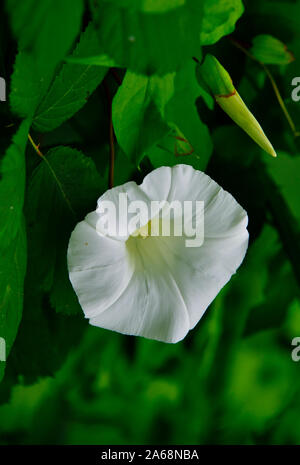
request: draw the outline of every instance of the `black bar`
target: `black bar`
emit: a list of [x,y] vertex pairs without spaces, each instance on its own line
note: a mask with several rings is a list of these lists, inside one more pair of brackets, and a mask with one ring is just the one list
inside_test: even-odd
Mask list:
[[0,456],[5,455],[6,459],[11,463],[15,460],[29,461],[30,464],[42,464],[46,462],[54,465],[59,464],[66,460],[69,464],[97,465],[103,463],[113,463],[117,462],[128,463],[149,463],[153,462],[166,463],[178,462],[191,463],[209,463],[213,460],[219,460],[221,461],[239,458],[242,460],[259,457],[262,461],[264,453],[268,454],[268,462],[274,456],[278,459],[282,457],[285,460],[294,453],[299,457],[299,446],[271,446],[255,445],[251,446],[227,445],[218,445],[214,446],[206,445],[202,446],[196,445],[170,445],[165,446],[159,445],[132,445],[128,446],[110,445],[105,446],[101,445],[89,446],[53,445],[55,446],[45,445],[29,445],[7,446],[5,445],[0,447]]

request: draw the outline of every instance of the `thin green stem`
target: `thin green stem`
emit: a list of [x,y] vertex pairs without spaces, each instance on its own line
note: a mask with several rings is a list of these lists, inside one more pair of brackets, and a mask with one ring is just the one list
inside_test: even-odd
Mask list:
[[300,132],[297,130],[292,118],[289,113],[283,100],[278,87],[275,80],[267,66],[251,54],[247,49],[242,46],[239,42],[232,38],[230,38],[231,43],[240,50],[247,56],[252,60],[259,64],[263,68],[269,79],[279,104],[291,129],[295,138],[300,136]]
[[114,132],[112,118],[112,100],[109,88],[107,83],[104,80],[104,87],[106,95],[109,111],[109,134],[110,156],[109,171],[109,175],[108,188],[112,188],[114,184],[114,175],[115,155],[114,136]]

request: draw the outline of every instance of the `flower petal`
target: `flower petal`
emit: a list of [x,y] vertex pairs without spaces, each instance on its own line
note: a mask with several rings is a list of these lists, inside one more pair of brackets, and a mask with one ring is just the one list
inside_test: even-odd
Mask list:
[[[169,272],[171,273],[179,289],[189,314],[190,322],[190,330],[194,327],[203,315],[206,309],[229,280],[243,260],[247,248],[248,240],[248,232],[242,234],[238,240],[236,238],[224,241],[212,240],[205,240],[203,245],[199,248],[186,248],[182,238],[161,238],[160,244],[161,252],[165,256],[168,261]],[[168,249],[168,253],[164,251]]]
[[90,319],[92,325],[116,331],[130,335],[138,335],[148,338],[170,343],[174,343],[184,338],[190,328],[190,324],[188,312],[177,284],[161,259],[157,254],[157,244],[161,238],[149,238],[145,240],[131,237],[130,254],[135,263],[135,271],[127,288],[115,303],[102,313]]
[[98,217],[97,213],[92,213],[87,216],[85,220],[77,224],[71,236],[68,249],[68,263],[70,280],[75,290],[86,317],[90,317],[103,311],[115,301],[128,285],[132,276],[134,270],[130,261],[127,260],[127,253],[125,243],[108,237],[101,236],[96,230],[96,224]]
[[[99,215],[97,226],[97,230],[104,232],[104,223],[108,224],[109,228],[107,235],[121,241],[126,241],[133,231],[130,227],[128,231],[128,225],[130,221],[137,213],[133,213],[127,212],[128,205],[133,204],[133,202],[143,202],[147,207],[150,212],[150,201],[148,197],[135,182],[128,182],[123,185],[108,190],[98,199],[97,206],[97,211]],[[101,207],[106,208],[105,203],[108,202],[114,206],[114,210],[110,210],[107,212],[101,211]],[[146,224],[150,218],[146,218],[143,224]]]

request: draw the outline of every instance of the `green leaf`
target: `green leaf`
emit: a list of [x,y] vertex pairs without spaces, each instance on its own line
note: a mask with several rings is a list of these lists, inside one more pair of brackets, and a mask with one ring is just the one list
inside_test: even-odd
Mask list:
[[285,251],[293,267],[294,275],[300,284],[300,225],[299,192],[299,158],[291,158],[282,152],[273,166],[266,160],[266,171],[262,175],[261,183],[263,183],[268,202],[269,208],[278,231]]
[[25,149],[27,141],[28,132],[30,125],[30,120],[24,120],[15,134],[10,145],[0,163],[0,240],[0,249],[5,249],[13,240],[19,231],[22,217],[22,212],[24,200],[25,178]]
[[86,325],[84,319],[76,316],[66,316],[62,314],[58,314],[50,307],[48,299],[41,294],[38,294],[25,286],[25,293],[23,315],[15,343],[12,350],[8,365],[6,369],[7,377],[3,380],[4,388],[9,389],[15,378],[17,383],[21,375],[24,384],[32,384],[38,380],[43,376],[54,376],[59,368],[66,362],[66,357],[80,344],[83,331]]
[[272,64],[283,65],[288,64],[295,59],[292,53],[287,49],[286,45],[279,40],[272,36],[267,34],[263,34],[255,37],[252,42],[253,44],[250,50],[251,54],[257,59],[261,62],[267,64]]
[[[269,280],[264,292],[264,299],[257,305],[252,308],[247,320],[244,334],[247,336],[259,331],[277,328],[281,326],[285,319],[289,306],[294,299],[297,292],[297,284],[293,275],[290,264],[285,258],[279,261],[277,256],[277,263],[274,259],[270,261]],[[274,282],[280,282],[280,286],[274,286]]]
[[70,63],[82,65],[91,65],[105,67],[107,68],[112,67],[118,67],[118,66],[115,61],[110,58],[106,55],[95,55],[93,56],[79,57],[75,56],[67,57],[65,61],[68,63]]
[[272,160],[266,159],[264,160],[268,172],[272,179],[278,187],[282,195],[286,201],[292,214],[299,223],[300,226],[300,205],[299,201],[300,195],[300,157],[293,157],[288,154],[283,152],[279,152],[276,162],[272,163]]
[[114,128],[118,142],[129,158],[138,164],[142,158],[144,153],[168,132],[169,128],[163,119],[164,109],[173,92],[173,82],[174,76],[170,74],[163,77],[149,77],[140,75],[127,71],[123,82],[113,100],[113,104],[112,111]]
[[51,149],[33,173],[29,183],[26,205],[26,213],[28,224],[29,272],[30,277],[29,281],[36,292],[47,291],[53,294],[52,302],[58,310],[65,309],[67,313],[72,313],[71,304],[77,304],[71,285],[68,279],[66,257],[68,240],[72,230],[76,223],[82,216],[95,208],[97,199],[103,190],[103,183],[92,160],[76,150],[68,147],[58,147]]
[[[59,54],[62,58],[66,51],[65,47],[68,48],[74,37],[74,27],[75,23],[79,27],[83,10],[83,2],[80,0],[64,0],[63,2],[58,0],[43,0],[43,2],[37,2],[34,0],[6,0],[6,7],[11,19],[11,26],[15,36],[19,42],[19,46],[24,50],[29,50],[33,48],[36,53],[41,57],[42,52],[49,51],[49,56],[45,57],[44,60],[56,61]],[[55,50],[55,45],[60,45],[65,42],[62,50]]]
[[[142,2],[119,2],[103,0],[91,0],[90,4],[97,29],[102,52],[111,58],[122,67],[128,68],[133,71],[146,74],[165,74],[176,70],[194,55],[199,56],[200,52],[200,39],[199,35],[201,27],[203,4],[197,0],[186,0],[176,7],[163,12],[160,8],[145,12],[138,9]],[[155,13],[151,11],[160,11]]]
[[[92,66],[92,64],[74,64],[68,63],[63,65],[61,70],[37,110],[33,123],[35,129],[41,132],[51,131],[71,117],[85,104],[88,97],[102,81],[108,69],[107,67]],[[93,54],[99,50],[99,46],[97,36],[91,23],[82,35],[80,41],[72,55],[75,60]]]
[[[268,282],[269,274],[269,269],[271,261],[276,253],[280,252],[280,244],[276,231],[270,225],[265,225],[259,237],[250,246],[239,274],[233,282],[233,289],[229,291],[231,301],[237,300],[237,308],[243,308],[247,317],[251,312],[253,308],[264,302],[264,293]],[[246,321],[242,323],[245,325]],[[245,330],[247,331],[247,326]]]
[[93,161],[78,151],[68,147],[56,147],[48,152],[33,173],[29,182],[25,208],[28,238],[28,263],[25,287],[25,298],[23,319],[14,349],[14,361],[18,372],[33,380],[39,375],[52,375],[61,365],[72,346],[77,343],[83,328],[83,319],[68,318],[64,315],[56,315],[50,307],[49,301],[59,313],[71,315],[81,311],[77,299],[68,278],[66,259],[68,241],[72,230],[77,222],[89,211],[95,208],[96,201],[103,190],[102,180],[97,172]]
[[12,89],[10,99],[12,111],[22,117],[26,117],[34,114],[37,105],[47,90],[56,67],[63,59],[72,45],[80,29],[83,6],[83,0],[47,0],[40,2],[33,0],[6,0],[6,6],[10,19],[11,27],[18,42],[20,52],[15,64],[12,80]]
[[[236,305],[241,305],[248,310],[243,332],[244,336],[248,336],[256,332],[280,327],[284,320],[289,306],[293,300],[297,291],[297,284],[292,272],[291,266],[284,253],[282,247],[278,233],[272,226],[265,225],[259,237],[249,249],[246,259],[239,278],[235,283],[237,288],[239,288],[239,292],[234,293],[233,297],[237,299],[239,295],[242,301]],[[274,283],[280,283],[280,285],[274,285]]]
[[155,146],[150,149],[147,154],[154,168],[157,168],[163,166],[174,166],[178,164],[185,164],[193,166],[193,168],[204,171],[208,162],[209,157],[211,153],[211,148],[210,146],[202,159],[195,151],[191,144],[179,130],[180,129],[175,129],[167,135]]
[[[283,252],[277,231],[267,223],[263,228],[259,236],[252,244],[250,243],[248,251],[242,266],[237,276],[232,279],[232,283],[227,292],[225,310],[232,306],[244,313],[239,323],[241,335],[248,336],[256,332],[277,327],[281,324],[288,307],[289,303],[293,298],[296,289],[295,282],[291,273],[291,268]],[[273,283],[280,283],[284,284],[279,286]],[[230,326],[230,316],[228,322]]]
[[53,277],[53,282],[50,293],[50,302],[52,307],[59,313],[66,315],[70,315],[81,314],[82,311],[76,295],[73,289],[69,280],[67,265],[67,258],[66,253],[60,253],[58,257],[55,266],[55,273]]
[[134,8],[134,9],[150,13],[159,13],[168,11],[176,8],[185,4],[187,0],[106,0],[116,5],[121,6],[128,8]]
[[234,30],[236,21],[240,18],[244,11],[244,8],[241,0],[204,0],[204,15],[202,25],[201,35],[200,36],[202,45],[208,45],[213,44],[219,40],[220,38],[233,32]]
[[[168,101],[165,111],[165,118],[171,127],[175,129],[176,135],[179,139],[176,139],[177,153],[186,153],[191,151],[193,163],[190,163],[197,169],[204,170],[212,153],[212,144],[208,128],[201,120],[196,107],[196,99],[201,98],[211,110],[213,104],[213,99],[205,90],[198,85],[195,72],[196,65],[192,60],[176,74],[174,81],[174,92],[172,98]],[[183,155],[184,159],[180,158],[177,162],[189,163],[187,160],[190,155]],[[187,143],[180,140],[180,137],[187,140]],[[181,141],[182,147],[179,146]]]
[[[129,157],[138,164],[144,154],[147,154],[155,166],[161,166],[169,163],[173,165],[180,162],[176,157],[181,153],[191,152],[190,163],[197,169],[205,169],[212,151],[212,145],[207,127],[202,123],[197,112],[196,99],[200,97],[211,107],[214,100],[197,83],[195,72],[195,64],[192,60],[177,73],[167,75],[162,78],[141,76],[128,71],[121,86],[113,101],[113,122],[118,142]],[[172,135],[166,135],[173,129]],[[156,147],[157,141],[161,141]]]
[[[23,306],[23,288],[26,265],[26,237],[24,223],[23,221],[14,238],[6,249],[0,253],[1,260],[0,281],[0,337],[5,339],[6,346],[6,357],[8,356],[16,336],[21,319]],[[5,362],[0,362],[0,382],[4,376]]]
[[10,106],[12,112],[22,118],[32,117],[42,96],[47,90],[43,79],[39,73],[36,70],[35,60],[33,56],[21,50],[17,55],[14,65],[14,70],[11,79]]

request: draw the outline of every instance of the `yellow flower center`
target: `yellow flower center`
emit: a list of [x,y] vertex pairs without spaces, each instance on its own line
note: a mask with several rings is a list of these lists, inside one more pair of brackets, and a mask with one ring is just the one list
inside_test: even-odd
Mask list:
[[145,239],[151,235],[151,220],[149,220],[148,223],[143,226],[132,233],[132,236],[137,237],[144,239]]
[[159,236],[162,232],[162,221],[159,217],[155,217],[150,220],[143,226],[134,231],[130,236],[145,239],[151,236]]

